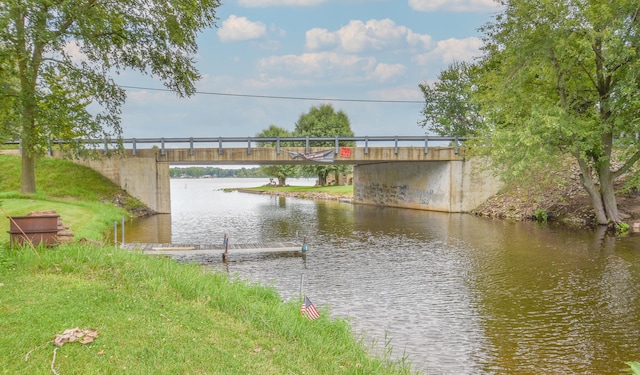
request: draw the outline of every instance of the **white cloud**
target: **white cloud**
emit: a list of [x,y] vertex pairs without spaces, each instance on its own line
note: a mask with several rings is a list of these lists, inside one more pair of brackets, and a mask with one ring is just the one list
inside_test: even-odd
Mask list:
[[419,65],[425,65],[430,62],[445,63],[450,63],[454,61],[471,61],[473,58],[481,55],[480,49],[483,44],[481,39],[476,37],[472,37],[464,39],[458,39],[452,38],[440,41],[437,43],[436,48],[428,52],[417,56],[415,60]]
[[328,30],[320,28],[314,28],[306,32],[306,47],[311,50],[316,50],[321,48],[324,46],[332,46],[338,44],[339,40],[336,33],[329,32]]
[[362,57],[354,55],[348,55],[331,52],[321,52],[319,53],[307,53],[300,55],[296,55],[274,56],[261,59],[258,64],[259,69],[263,71],[274,72],[281,72],[291,75],[305,76],[316,80],[326,78],[338,79],[343,82],[346,80],[358,80],[374,71],[376,64],[375,58],[369,57]]
[[222,42],[230,42],[260,39],[266,35],[266,25],[260,22],[254,22],[249,20],[245,17],[239,17],[231,14],[226,20],[222,22],[222,25],[217,34],[219,38]]
[[380,82],[386,82],[392,80],[392,79],[405,73],[406,69],[405,65],[399,64],[387,64],[381,63],[376,65],[375,69],[369,74],[369,78],[375,79]]
[[313,6],[321,4],[326,2],[326,0],[239,0],[238,3],[240,6],[250,8],[264,7],[279,6]]
[[428,12],[441,10],[459,12],[483,12],[495,10],[498,6],[495,0],[408,0],[409,7],[417,11]]
[[418,101],[423,99],[422,93],[416,84],[415,87],[403,87],[387,88],[378,90],[370,91],[369,93],[371,97],[380,100],[398,101],[405,100]]
[[409,28],[395,24],[395,22],[389,19],[384,19],[380,20],[370,20],[365,23],[359,20],[353,20],[347,25],[334,32],[320,28],[316,28],[309,30],[306,34],[306,47],[311,50],[316,50],[324,48],[331,48],[338,47],[343,50],[349,52],[359,52],[367,50],[397,50],[412,47],[420,47],[424,48],[430,45],[432,38],[428,35],[423,35],[412,32]]

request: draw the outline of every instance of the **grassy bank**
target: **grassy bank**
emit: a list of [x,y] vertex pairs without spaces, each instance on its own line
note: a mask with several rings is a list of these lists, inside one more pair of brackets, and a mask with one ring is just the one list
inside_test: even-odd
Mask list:
[[[89,168],[79,166],[68,161],[52,159],[40,159],[36,165],[37,194],[27,196],[20,194],[20,156],[0,155],[0,211],[3,216],[23,216],[33,211],[44,210],[54,210],[59,214],[65,226],[69,226],[74,233],[76,240],[84,238],[94,241],[103,241],[106,229],[112,227],[114,221],[119,221],[122,216],[130,216],[128,209],[134,210],[143,205],[136,199],[128,196],[107,179]],[[9,242],[9,236],[6,230],[0,230],[0,242]],[[8,220],[1,226],[8,228]],[[113,203],[118,201],[122,206],[118,206]]]
[[[3,230],[0,242],[0,353],[3,373],[51,374],[54,370],[61,374],[335,374],[409,374],[410,366],[370,355],[368,347],[354,337],[347,321],[330,319],[326,310],[318,320],[310,321],[299,314],[299,301],[282,301],[275,289],[238,281],[223,273],[212,273],[197,265],[180,264],[167,258],[147,256],[137,252],[127,252],[111,246],[94,246],[79,243],[49,248],[8,248],[8,237]],[[56,210],[77,235],[93,240],[101,240],[106,230],[125,212],[111,203],[121,192],[88,169],[48,159],[38,164],[38,195],[25,197],[19,194],[17,182],[19,159],[0,155],[0,207],[12,215],[23,215],[34,210]],[[55,336],[75,327],[96,330],[99,336],[91,343],[69,342],[58,348],[52,342]],[[70,173],[87,173],[71,185],[68,175],[58,173],[63,166]],[[110,185],[105,193],[103,185]]]
[[242,189],[244,191],[263,192],[269,194],[294,195],[302,198],[323,196],[330,197],[353,197],[353,185],[348,185],[346,186],[282,186],[275,187],[271,186],[264,186]]
[[58,349],[54,368],[61,374],[142,373],[167,374],[387,374],[408,373],[382,360],[370,357],[363,345],[355,340],[347,323],[328,319],[325,314],[317,320],[309,321],[300,315],[298,301],[283,303],[274,289],[229,280],[226,274],[213,274],[196,265],[181,265],[169,259],[122,251],[114,248],[75,245],[49,249],[39,249],[39,257],[30,249],[0,250],[0,355],[5,373],[49,374],[55,347],[51,342],[55,335],[74,327],[97,330],[98,338],[90,344],[68,343]]

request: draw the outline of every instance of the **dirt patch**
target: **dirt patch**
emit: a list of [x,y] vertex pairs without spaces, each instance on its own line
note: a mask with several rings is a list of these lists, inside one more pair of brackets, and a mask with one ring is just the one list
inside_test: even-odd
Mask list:
[[[592,227],[595,222],[595,216],[591,200],[581,184],[577,168],[571,168],[564,177],[561,184],[551,184],[542,189],[534,187],[529,188],[515,187],[509,188],[486,201],[484,204],[472,211],[474,215],[515,220],[539,220],[541,215],[546,215],[548,221],[556,221],[578,226]],[[629,224],[640,221],[640,192],[636,191],[631,193],[621,193],[624,180],[616,181],[618,208],[623,220]]]

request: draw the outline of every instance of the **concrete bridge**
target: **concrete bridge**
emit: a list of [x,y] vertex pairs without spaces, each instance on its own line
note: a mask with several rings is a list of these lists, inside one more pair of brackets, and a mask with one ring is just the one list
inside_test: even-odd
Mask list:
[[[100,160],[75,160],[96,170],[157,212],[166,213],[171,212],[169,165],[269,165],[334,163],[354,165],[354,202],[358,203],[447,212],[466,212],[472,210],[498,191],[500,184],[482,168],[482,160],[465,158],[465,148],[459,147],[458,138],[418,136],[403,137],[394,136],[390,137],[293,137],[259,138],[255,137],[229,138],[161,138],[127,139],[121,140],[125,148],[116,153],[116,142],[93,140],[84,141],[95,146],[103,156]],[[50,148],[50,156],[62,157],[60,152]],[[347,142],[356,146],[342,146]]]

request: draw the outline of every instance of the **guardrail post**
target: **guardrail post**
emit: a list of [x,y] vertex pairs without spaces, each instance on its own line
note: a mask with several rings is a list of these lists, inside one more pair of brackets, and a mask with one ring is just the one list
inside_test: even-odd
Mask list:
[[369,153],[368,144],[369,139],[368,136],[365,136],[365,152],[363,153],[367,154]]
[[428,136],[425,137],[424,153],[427,154],[428,152]]
[[165,139],[163,136],[161,139],[161,154],[163,157],[166,153],[165,148]]
[[306,153],[309,153],[310,151],[309,140],[309,136],[306,136]]
[[337,135],[335,138],[335,154],[338,155],[339,153],[339,139]]
[[397,154],[398,154],[398,138],[396,135],[395,140],[394,153]]
[[280,155],[280,136],[277,136],[276,143],[276,149],[277,155]]
[[50,157],[52,156],[52,152],[51,139],[48,139],[47,144],[49,158]]
[[136,156],[137,154],[136,142],[136,138],[133,138],[132,141],[132,152],[133,156]]
[[108,152],[108,148],[107,141],[108,143],[106,136],[104,139],[104,151],[106,156]]
[[22,155],[22,139],[20,139],[19,142],[19,154]]
[[190,137],[190,149],[189,153],[190,155],[194,155],[194,148],[193,141],[193,137]]
[[251,153],[251,139],[252,138],[248,137],[248,143],[247,154],[250,155]]
[[454,148],[454,153],[457,155],[459,152],[458,138],[456,135],[455,139]]
[[218,149],[219,156],[220,155],[224,154],[223,153],[222,144],[222,139],[220,136],[218,139],[219,144]]

